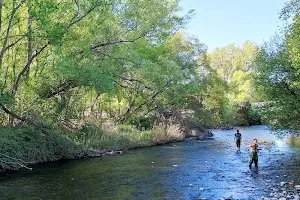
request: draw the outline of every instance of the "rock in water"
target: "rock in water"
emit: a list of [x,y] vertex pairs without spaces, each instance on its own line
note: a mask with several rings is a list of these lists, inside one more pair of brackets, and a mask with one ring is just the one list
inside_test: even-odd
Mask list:
[[299,200],[300,198],[300,196],[297,194],[293,196],[294,198],[294,200]]
[[281,182],[280,185],[282,188],[286,183],[285,182]]
[[295,187],[294,185],[295,189],[299,191],[300,189],[300,185],[295,185]]
[[190,135],[193,137],[199,137],[201,134],[199,130],[198,129],[194,129],[190,131]]

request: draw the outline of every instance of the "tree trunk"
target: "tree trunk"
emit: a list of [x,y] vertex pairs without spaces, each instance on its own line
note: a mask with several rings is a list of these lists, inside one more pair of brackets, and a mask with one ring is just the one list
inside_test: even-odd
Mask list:
[[[27,49],[28,50],[27,55],[27,62],[30,62],[30,60],[32,56],[32,19],[30,11],[31,7],[30,2],[29,1],[27,5],[28,9],[27,10],[28,14],[27,31],[28,38]],[[28,79],[29,78],[30,68],[28,68],[26,74],[26,79]]]
[[0,0],[0,30],[2,33],[2,0]]

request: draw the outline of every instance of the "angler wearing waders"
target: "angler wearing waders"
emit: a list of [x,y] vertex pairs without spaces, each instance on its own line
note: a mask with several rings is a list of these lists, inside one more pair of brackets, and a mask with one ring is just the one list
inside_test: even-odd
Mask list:
[[250,145],[250,158],[249,169],[251,170],[252,164],[254,161],[255,167],[256,172],[258,169],[258,150],[257,139],[254,139],[252,143]]
[[237,148],[237,152],[240,152],[241,139],[242,139],[241,133],[239,131],[238,129],[236,133],[235,134],[235,138],[234,136]]

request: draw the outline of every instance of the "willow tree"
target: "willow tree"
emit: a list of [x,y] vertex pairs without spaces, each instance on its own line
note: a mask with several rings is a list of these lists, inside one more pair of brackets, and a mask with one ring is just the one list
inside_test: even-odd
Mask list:
[[285,31],[284,36],[279,37],[275,37],[261,49],[256,65],[255,81],[256,79],[257,90],[265,102],[265,106],[261,108],[261,113],[265,120],[266,121],[278,128],[290,129],[294,129],[298,130],[300,127],[299,118],[300,120],[300,106],[299,102],[300,98],[300,93],[299,56],[300,48],[299,44],[300,38],[299,39],[300,27],[300,1],[294,0],[286,4],[282,11],[281,17],[285,20],[288,20],[290,23]]
[[153,0],[130,0],[126,1],[118,0],[114,1],[98,0],[19,0],[1,1],[0,12],[1,19],[0,62],[1,77],[0,82],[1,86],[0,105],[3,111],[1,121],[6,122],[6,116],[10,116],[11,123],[16,119],[33,124],[37,124],[41,122],[54,123],[83,117],[83,112],[88,108],[87,97],[91,94],[98,96],[105,93],[110,94],[116,91],[116,85],[120,79],[129,78],[123,76],[128,72],[144,67],[144,58],[140,56],[143,49],[151,45],[158,46],[164,42],[170,35],[178,30],[184,20],[175,14],[178,9],[178,0],[172,0],[157,1]]
[[[171,110],[177,110],[190,108],[190,99],[192,99],[188,96],[197,92],[196,88],[201,87],[199,80],[199,76],[196,71],[198,66],[196,58],[198,54],[205,51],[204,45],[194,38],[187,37],[180,30],[170,37],[162,44],[153,44],[146,40],[140,40],[134,44],[136,53],[130,51],[131,55],[135,55],[135,59],[130,60],[134,62],[125,61],[127,70],[122,70],[116,82],[116,93],[112,94],[109,102],[102,102],[104,111],[107,113],[119,123],[132,122],[145,118],[155,118]],[[100,95],[100,98],[108,100],[107,95]]]
[[[254,63],[258,50],[258,46],[254,43],[246,40],[241,47],[236,47],[235,45],[231,44],[225,47],[214,49],[209,55],[210,66],[216,75],[220,79],[217,84],[221,82],[222,87],[211,87],[214,88],[210,93],[219,99],[218,104],[217,111],[215,111],[215,118],[219,118],[219,123],[231,126],[234,125],[247,125],[249,122],[248,112],[251,102],[253,102],[253,96],[254,92],[251,77],[253,70]],[[214,85],[213,81],[211,85]],[[216,101],[210,101],[214,103]]]

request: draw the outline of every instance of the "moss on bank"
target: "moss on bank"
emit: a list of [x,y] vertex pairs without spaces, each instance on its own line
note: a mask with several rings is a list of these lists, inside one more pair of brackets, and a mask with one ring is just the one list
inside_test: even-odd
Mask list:
[[0,170],[2,173],[7,170],[17,170],[25,166],[38,163],[58,160],[61,159],[72,159],[84,156],[97,156],[97,152],[101,152],[108,150],[121,150],[154,145],[161,144],[173,141],[179,141],[184,139],[184,134],[177,125],[162,126],[158,126],[149,131],[140,131],[131,126],[119,126],[112,130],[103,130],[94,125],[88,125],[77,131],[54,131],[47,135],[35,128],[27,126],[19,127],[0,127]]

